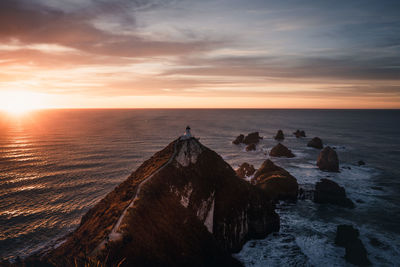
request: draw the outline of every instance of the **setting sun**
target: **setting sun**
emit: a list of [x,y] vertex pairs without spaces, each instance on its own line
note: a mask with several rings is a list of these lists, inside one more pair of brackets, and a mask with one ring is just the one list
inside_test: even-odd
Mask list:
[[43,108],[42,103],[42,99],[40,94],[27,91],[5,91],[0,93],[0,109],[1,109],[13,115],[20,115],[28,112],[32,110]]

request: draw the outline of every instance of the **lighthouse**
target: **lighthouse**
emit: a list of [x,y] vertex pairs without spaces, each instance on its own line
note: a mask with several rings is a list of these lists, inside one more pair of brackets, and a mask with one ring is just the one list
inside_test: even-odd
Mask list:
[[185,132],[181,137],[181,140],[186,140],[192,138],[192,136],[190,130],[191,130],[190,126],[187,126]]

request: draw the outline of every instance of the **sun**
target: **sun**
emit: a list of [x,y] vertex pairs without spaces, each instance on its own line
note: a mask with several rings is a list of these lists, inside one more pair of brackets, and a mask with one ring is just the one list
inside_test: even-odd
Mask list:
[[22,115],[28,113],[28,112],[36,109],[40,109],[41,107],[42,100],[39,94],[33,92],[27,91],[0,91],[0,109],[1,109],[12,115]]

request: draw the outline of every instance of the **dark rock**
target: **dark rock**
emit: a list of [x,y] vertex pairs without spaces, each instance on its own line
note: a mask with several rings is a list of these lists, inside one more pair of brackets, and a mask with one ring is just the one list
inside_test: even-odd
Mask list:
[[336,236],[335,240],[335,244],[339,246],[345,247],[346,251],[345,257],[346,261],[359,266],[365,266],[371,264],[367,257],[367,252],[363,244],[359,238],[359,231],[351,225],[338,225],[337,228]]
[[252,143],[253,144],[249,144],[247,147],[246,145],[246,151],[255,151],[256,149],[256,144]]
[[284,140],[284,135],[282,130],[278,130],[278,131],[274,138],[276,140]]
[[332,204],[341,206],[349,208],[354,208],[354,203],[350,199],[346,197],[345,189],[334,182],[328,179],[321,179],[321,181],[316,183],[314,194],[314,202],[322,204]]
[[355,240],[359,237],[359,231],[351,225],[338,225],[336,234],[335,243],[336,245],[344,247]]
[[244,138],[244,136],[245,135],[241,134],[237,137],[236,138],[232,143],[237,145],[243,142]]
[[349,166],[345,166],[341,168],[351,170],[351,167]]
[[298,192],[298,184],[296,178],[284,169],[276,165],[270,160],[268,158],[261,166],[256,172],[251,182],[266,192],[269,197],[274,200],[285,200],[296,201]]
[[322,140],[318,137],[314,137],[313,139],[308,142],[307,146],[309,147],[318,148],[316,149],[321,149],[323,148],[323,144]]
[[293,133],[296,137],[296,138],[305,137],[306,137],[305,131],[303,130],[300,131],[298,128],[297,131]]
[[374,237],[370,237],[372,238],[369,238],[370,244],[375,247],[382,247],[384,245],[381,241]]
[[262,137],[259,136],[259,132],[254,132],[249,134],[244,138],[243,143],[247,145],[252,144],[257,144]]
[[255,173],[255,169],[253,165],[250,164],[245,162],[236,170],[237,175],[241,178],[245,178],[250,176],[254,174]]
[[[124,259],[123,266],[237,266],[242,265],[230,255],[239,251],[245,242],[251,239],[263,238],[272,232],[279,230],[279,217],[274,210],[274,206],[262,190],[238,177],[233,169],[217,153],[202,145],[195,137],[183,140],[176,140],[144,162],[136,171],[84,215],[78,228],[68,236],[63,244],[47,253],[42,261],[52,263],[56,262],[58,266],[85,266],[84,258],[88,257],[107,266],[115,266]],[[114,234],[109,236],[110,231]]]
[[359,199],[357,199],[356,202],[359,203],[365,203],[363,200]]
[[280,143],[279,143],[274,147],[272,148],[269,154],[270,156],[277,157],[286,157],[291,158],[295,157],[291,150],[290,150],[285,146]]
[[346,251],[345,258],[348,262],[358,266],[366,266],[371,265],[371,263],[368,258],[367,256],[367,252],[361,240],[357,238],[356,240],[350,243],[345,247]]
[[324,171],[339,172],[339,162],[337,154],[331,147],[327,146],[320,153],[318,157],[317,164],[318,168]]
[[358,162],[358,166],[362,166],[365,165],[365,162],[361,160],[359,161]]

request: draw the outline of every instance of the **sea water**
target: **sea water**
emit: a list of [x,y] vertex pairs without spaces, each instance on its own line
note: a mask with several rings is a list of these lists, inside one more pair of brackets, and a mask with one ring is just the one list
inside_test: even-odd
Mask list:
[[[353,210],[329,205],[314,204],[310,199],[300,200],[295,204],[281,203],[276,206],[281,218],[281,231],[262,240],[254,240],[247,242],[242,251],[234,256],[248,266],[345,266],[344,249],[333,244],[337,224],[351,224],[360,230],[360,236],[369,254],[369,258],[375,266],[394,266],[400,263],[400,110],[394,110],[207,110],[51,110],[31,112],[22,116],[12,116],[5,113],[0,114],[0,258],[9,259],[26,256],[53,242],[76,228],[85,212],[111,191],[144,161],[183,133],[187,125],[191,126],[193,135],[200,138],[201,142],[218,153],[235,168],[245,161],[257,167],[269,157],[268,152],[277,142],[272,138],[278,129],[282,129],[286,137],[283,144],[292,150],[297,157],[290,159],[271,159],[278,165],[283,167],[296,177],[301,187],[311,191],[321,178],[332,179],[345,188],[348,196],[357,205]],[[307,142],[317,135],[326,144],[336,148],[340,162],[340,173],[328,173],[318,170],[315,165],[319,150],[307,147]],[[246,134],[257,130],[263,138],[255,151],[246,152],[244,146],[231,144],[238,134]],[[292,132],[298,129],[306,131],[307,138],[295,138]],[[359,159],[365,161],[366,165],[358,166]]]

